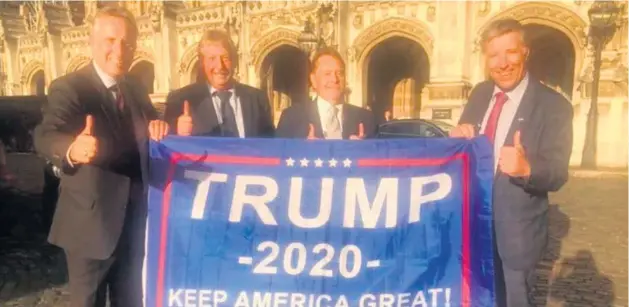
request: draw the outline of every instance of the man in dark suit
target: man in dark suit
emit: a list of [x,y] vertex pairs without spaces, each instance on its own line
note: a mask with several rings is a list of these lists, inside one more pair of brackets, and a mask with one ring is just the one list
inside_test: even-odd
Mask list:
[[192,84],[170,93],[167,98],[164,119],[179,136],[197,135],[235,137],[273,137],[274,129],[270,106],[267,97],[263,91],[238,82],[233,79],[235,69],[238,65],[238,58],[236,50],[228,34],[219,30],[209,30],[203,36],[198,44],[199,60],[207,81]]
[[346,89],[345,64],[341,56],[336,50],[329,48],[323,48],[314,55],[311,65],[310,83],[318,95],[314,100],[295,104],[283,111],[279,121],[276,133],[276,137],[290,138],[358,139],[373,137],[376,132],[376,126],[373,114],[370,110],[349,104],[344,101],[344,96]]
[[529,52],[523,26],[517,21],[512,19],[496,20],[483,34],[481,40],[482,47],[491,79],[476,86],[469,97],[458,126],[450,132],[452,137],[472,138],[480,133],[486,135],[493,144],[495,160],[495,171],[493,195],[494,230],[497,302],[497,306],[532,306],[529,296],[531,280],[536,264],[542,255],[547,242],[548,204],[548,192],[559,190],[568,179],[568,169],[572,146],[572,106],[562,95],[543,85],[528,74],[527,61]]
[[148,137],[159,141],[167,132],[167,125],[159,120],[146,91],[139,83],[125,77],[133,57],[138,31],[133,15],[124,8],[108,6],[96,13],[90,37],[93,61],[89,66],[54,80],[49,89],[48,102],[44,109],[42,122],[35,130],[35,145],[38,152],[60,169],[61,189],[49,236],[49,242],[65,249],[69,277],[71,307],[105,306],[107,292],[112,306],[142,306],[142,266],[144,254],[144,238],[147,210],[147,199]]

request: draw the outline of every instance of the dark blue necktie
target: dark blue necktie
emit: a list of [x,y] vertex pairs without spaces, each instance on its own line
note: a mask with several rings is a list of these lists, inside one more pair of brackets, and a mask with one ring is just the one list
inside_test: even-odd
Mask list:
[[220,101],[221,109],[222,122],[221,126],[222,130],[222,135],[226,137],[239,137],[239,135],[235,117],[235,113],[233,108],[230,103],[230,98],[232,93],[229,91],[219,91],[214,95],[217,95]]

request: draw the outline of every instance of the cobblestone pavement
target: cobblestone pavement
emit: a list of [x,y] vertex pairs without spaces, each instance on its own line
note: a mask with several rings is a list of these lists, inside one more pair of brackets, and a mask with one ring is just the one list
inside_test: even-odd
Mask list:
[[[628,306],[627,273],[627,173],[574,171],[569,182],[562,190],[551,197],[550,232],[551,237],[548,251],[538,267],[533,296],[538,306]],[[0,306],[49,307],[66,306],[68,298],[67,281],[63,256],[59,250],[44,243],[44,236],[41,231],[35,232],[27,230],[41,228],[39,198],[38,194],[42,187],[42,162],[29,155],[11,155],[9,159],[10,168],[21,177],[16,184],[20,193],[9,201],[0,194]]]

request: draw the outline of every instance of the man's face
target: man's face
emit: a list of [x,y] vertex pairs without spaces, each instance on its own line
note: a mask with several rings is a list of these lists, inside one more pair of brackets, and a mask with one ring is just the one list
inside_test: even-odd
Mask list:
[[92,30],[90,42],[93,58],[97,65],[106,73],[114,78],[120,77],[127,72],[133,59],[137,40],[137,36],[132,29],[123,18],[109,16],[105,16],[97,19]]
[[328,102],[336,104],[342,102],[346,82],[345,73],[341,63],[337,59],[332,56],[324,55],[317,60],[316,66],[316,70],[311,73],[310,78],[311,83],[317,94]]
[[203,68],[206,78],[212,87],[219,90],[229,89],[231,86],[233,74],[233,62],[230,53],[221,43],[215,42],[209,42],[202,45],[200,51]]
[[510,90],[517,86],[524,76],[526,72],[526,61],[528,56],[529,50],[524,44],[521,34],[517,32],[511,32],[498,36],[486,43],[485,50],[486,63],[491,77],[500,88],[504,90]]

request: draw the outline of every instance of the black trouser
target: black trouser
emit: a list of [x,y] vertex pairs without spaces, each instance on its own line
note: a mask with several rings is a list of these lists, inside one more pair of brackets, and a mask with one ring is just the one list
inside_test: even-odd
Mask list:
[[112,256],[104,260],[88,259],[66,251],[71,301],[71,307],[105,307],[107,291],[109,294],[109,298],[112,307],[131,307],[142,306],[142,269],[145,243],[144,239],[145,235],[146,216],[142,214],[145,210],[132,209],[133,205],[129,205],[122,233],[117,246]]

